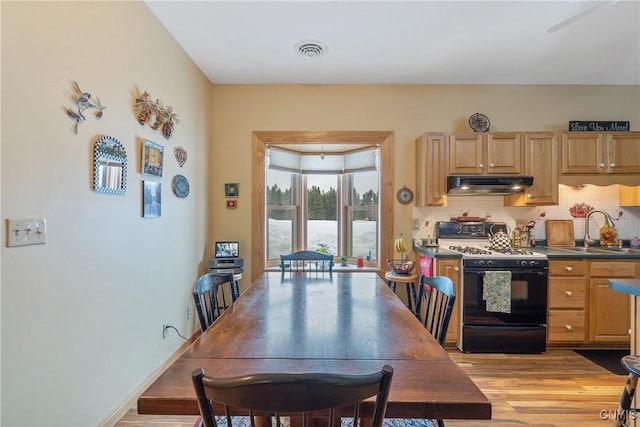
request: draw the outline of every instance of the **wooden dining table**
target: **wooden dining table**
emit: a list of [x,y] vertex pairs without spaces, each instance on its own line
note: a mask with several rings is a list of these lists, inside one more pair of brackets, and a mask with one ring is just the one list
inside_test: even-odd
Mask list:
[[137,406],[139,414],[176,415],[199,415],[198,407],[191,379],[192,370],[203,368],[207,376],[226,377],[262,372],[330,372],[350,374],[372,373],[388,363],[395,369],[386,414],[387,418],[491,419],[491,402],[433,338],[414,315],[376,273],[295,273],[265,272],[172,364],[139,397]]

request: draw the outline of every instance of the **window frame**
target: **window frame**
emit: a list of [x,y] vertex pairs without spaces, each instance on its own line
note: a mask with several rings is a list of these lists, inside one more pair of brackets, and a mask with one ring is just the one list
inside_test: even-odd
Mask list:
[[[265,269],[265,228],[264,224],[266,212],[265,205],[265,187],[264,174],[266,159],[266,146],[273,144],[285,145],[290,144],[328,144],[378,145],[379,149],[380,185],[380,199],[379,252],[380,260],[393,258],[394,220],[394,168],[393,164],[394,142],[394,131],[253,131],[251,136],[252,166],[252,178],[251,182],[253,194],[251,201],[253,205],[251,212],[251,242],[246,245],[251,248],[251,258],[250,263],[247,267],[247,274],[252,282],[261,276]],[[384,266],[379,265],[378,270],[380,274]]]
[[[351,264],[355,264],[357,256],[354,252],[353,241],[353,212],[358,211],[371,210],[371,217],[376,218],[376,234],[373,252],[369,259],[369,254],[361,254],[366,257],[368,266],[376,266],[380,257],[379,253],[380,243],[380,205],[355,205],[353,197],[357,174],[366,172],[364,171],[353,172],[327,175],[335,177],[336,203],[336,214],[337,232],[336,251],[333,255],[338,259],[342,255],[346,255]],[[292,233],[293,251],[304,250],[316,250],[317,248],[309,246],[308,238],[309,234],[308,213],[310,185],[310,177],[317,174],[303,174],[278,168],[273,170],[265,168],[265,182],[269,181],[268,176],[269,172],[290,173],[291,200],[289,205],[283,205],[265,204],[267,213],[265,243],[265,266],[272,267],[279,265],[279,258],[269,258],[270,251],[269,226],[269,212],[276,210],[291,211],[293,215]],[[380,198],[380,171],[376,170],[377,183],[376,187],[378,198]]]

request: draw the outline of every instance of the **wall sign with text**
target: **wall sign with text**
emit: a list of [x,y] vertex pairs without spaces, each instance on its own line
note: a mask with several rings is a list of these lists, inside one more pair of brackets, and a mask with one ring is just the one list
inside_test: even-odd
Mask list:
[[629,131],[629,121],[569,121],[569,131],[607,131],[612,132],[625,131]]

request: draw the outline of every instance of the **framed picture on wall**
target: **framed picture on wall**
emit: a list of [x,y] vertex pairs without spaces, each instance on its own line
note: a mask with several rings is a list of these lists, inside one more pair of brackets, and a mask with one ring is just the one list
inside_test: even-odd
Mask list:
[[143,174],[158,177],[162,177],[163,167],[163,155],[164,147],[151,141],[144,139],[142,146],[142,161],[141,170]]
[[161,183],[152,181],[147,181],[143,181],[143,217],[148,218],[161,216]]
[[225,197],[238,197],[239,193],[238,188],[238,184],[236,183],[226,183],[225,186]]

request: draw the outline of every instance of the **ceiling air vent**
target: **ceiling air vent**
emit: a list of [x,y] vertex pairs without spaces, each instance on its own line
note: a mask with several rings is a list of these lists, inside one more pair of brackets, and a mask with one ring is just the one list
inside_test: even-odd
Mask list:
[[326,55],[327,49],[326,45],[324,43],[317,41],[302,41],[295,45],[294,49],[297,54],[303,57],[308,58],[319,58]]

